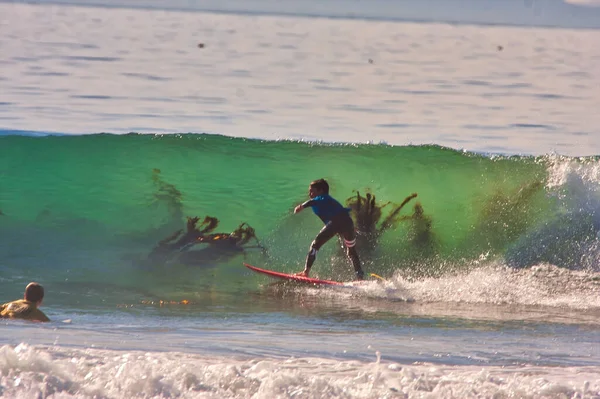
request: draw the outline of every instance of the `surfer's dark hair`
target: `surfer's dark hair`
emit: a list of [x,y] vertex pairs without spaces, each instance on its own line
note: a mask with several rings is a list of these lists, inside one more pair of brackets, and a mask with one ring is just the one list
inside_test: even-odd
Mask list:
[[39,284],[35,282],[32,282],[27,285],[24,296],[27,301],[33,302],[37,302],[41,301],[44,297],[44,291],[43,287]]
[[324,192],[325,194],[329,194],[329,185],[325,179],[320,179],[310,182],[310,186],[319,190],[320,191]]

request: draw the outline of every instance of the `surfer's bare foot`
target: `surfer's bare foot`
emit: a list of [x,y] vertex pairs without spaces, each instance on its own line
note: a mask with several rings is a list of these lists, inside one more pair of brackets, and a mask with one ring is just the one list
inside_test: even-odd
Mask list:
[[309,277],[308,272],[309,271],[303,270],[304,271],[293,274],[296,276],[303,277]]

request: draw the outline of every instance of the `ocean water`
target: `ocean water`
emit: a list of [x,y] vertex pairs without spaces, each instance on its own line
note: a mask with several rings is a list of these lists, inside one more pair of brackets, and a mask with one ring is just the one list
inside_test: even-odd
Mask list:
[[[598,30],[408,22],[354,15],[353,19],[333,18],[329,11],[276,16],[279,6],[263,4],[261,13],[235,10],[236,2],[223,2],[218,13],[150,8],[115,8],[107,1],[100,7],[0,2],[0,303],[19,298],[28,281],[38,281],[47,289],[43,309],[53,322],[41,324],[12,321],[0,322],[0,397],[19,398],[600,398],[600,142],[599,127],[600,37]],[[248,271],[242,262],[286,272],[301,271],[308,247],[321,224],[309,211],[293,216],[293,207],[306,199],[308,182],[322,176],[330,182],[332,195],[351,206],[358,196],[373,194],[383,216],[373,221],[379,238],[368,241],[365,226],[359,225],[359,249],[366,271],[383,277],[353,290],[284,285]],[[207,233],[231,233],[244,222],[253,228],[257,238],[232,248],[200,243],[160,257],[155,248],[194,217],[218,217],[219,224]],[[312,273],[323,278],[350,280],[353,273],[334,239],[321,250]],[[384,219],[414,193],[387,228]]]

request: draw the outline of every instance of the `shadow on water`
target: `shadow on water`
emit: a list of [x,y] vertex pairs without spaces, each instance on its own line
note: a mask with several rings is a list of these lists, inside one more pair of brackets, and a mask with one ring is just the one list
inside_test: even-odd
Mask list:
[[[582,245],[590,250],[589,240],[595,238],[595,228],[590,222],[572,216],[567,220],[550,220],[557,215],[555,202],[549,201],[543,182],[539,180],[532,180],[510,190],[497,190],[486,196],[474,199],[471,214],[473,221],[463,237],[450,247],[446,242],[449,233],[441,229],[438,223],[439,213],[428,212],[420,200],[415,203],[410,214],[398,215],[404,206],[418,195],[409,195],[399,206],[393,205],[390,214],[381,222],[386,207],[392,203],[378,201],[375,194],[368,191],[364,197],[359,192],[346,201],[358,231],[357,244],[361,258],[369,271],[388,277],[400,269],[414,276],[436,276],[475,266],[483,259],[488,260],[502,258],[508,253],[511,259],[510,265],[531,265],[541,261],[549,261],[559,266],[570,268],[577,267],[586,256],[581,250]],[[519,256],[515,254],[524,252],[514,248],[523,246],[522,241],[530,242],[532,248],[527,255]],[[549,230],[563,224],[561,239],[555,238]],[[555,240],[560,240],[563,245],[548,245]],[[545,257],[538,252],[545,252]]]

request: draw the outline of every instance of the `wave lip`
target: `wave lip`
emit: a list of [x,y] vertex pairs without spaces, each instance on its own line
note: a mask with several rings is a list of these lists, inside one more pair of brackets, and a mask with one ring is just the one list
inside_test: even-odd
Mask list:
[[37,137],[49,136],[51,135],[56,136],[60,136],[67,135],[64,133],[48,131],[33,131],[29,130],[7,129],[0,129],[0,136],[20,136]]

